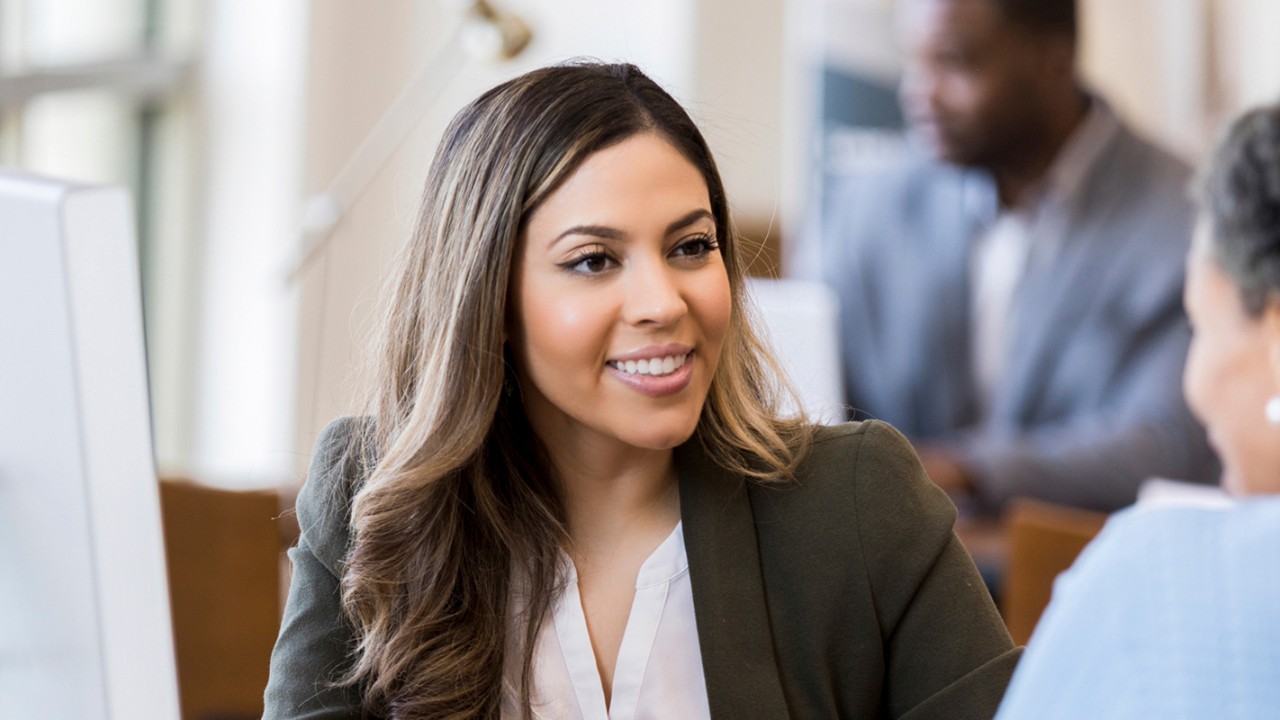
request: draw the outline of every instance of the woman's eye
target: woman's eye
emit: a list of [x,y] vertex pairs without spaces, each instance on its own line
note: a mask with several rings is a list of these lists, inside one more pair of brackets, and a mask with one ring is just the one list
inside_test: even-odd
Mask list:
[[672,254],[677,257],[703,257],[720,248],[714,237],[709,235],[704,235],[689,239],[681,243],[674,249]]
[[567,270],[581,274],[588,275],[599,274],[609,269],[614,265],[614,261],[606,254],[602,252],[591,252],[579,256],[561,265]]

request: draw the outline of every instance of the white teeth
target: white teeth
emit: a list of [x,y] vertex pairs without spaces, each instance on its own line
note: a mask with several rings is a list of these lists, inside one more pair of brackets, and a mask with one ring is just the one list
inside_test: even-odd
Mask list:
[[660,358],[644,359],[636,361],[631,360],[623,361],[609,361],[611,366],[628,374],[632,374],[658,376],[669,375],[684,365],[688,354],[682,354]]

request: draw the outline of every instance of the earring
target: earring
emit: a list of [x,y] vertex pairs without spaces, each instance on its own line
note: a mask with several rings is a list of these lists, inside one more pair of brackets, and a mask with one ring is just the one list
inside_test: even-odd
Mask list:
[[1280,426],[1280,395],[1275,395],[1267,402],[1265,411],[1268,421],[1273,425]]

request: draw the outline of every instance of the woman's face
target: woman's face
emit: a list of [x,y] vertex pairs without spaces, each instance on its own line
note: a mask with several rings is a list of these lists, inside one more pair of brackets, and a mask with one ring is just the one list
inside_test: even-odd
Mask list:
[[[1207,429],[1210,441],[1223,462],[1223,488],[1236,495],[1280,492],[1280,428],[1267,422],[1264,409],[1268,399],[1280,391],[1280,357],[1275,357],[1280,339],[1275,318],[1252,318],[1246,313],[1237,286],[1208,253],[1208,225],[1202,221],[1197,229],[1198,236],[1190,254],[1184,299],[1194,332],[1184,373],[1184,391],[1191,409]],[[1270,314],[1280,313],[1273,307]]]
[[690,438],[696,426],[717,364],[731,313],[730,288],[707,187],[700,172],[664,138],[645,132],[591,155],[528,219],[517,253],[508,331],[528,417],[544,442],[578,448],[621,445],[646,449],[669,449]]

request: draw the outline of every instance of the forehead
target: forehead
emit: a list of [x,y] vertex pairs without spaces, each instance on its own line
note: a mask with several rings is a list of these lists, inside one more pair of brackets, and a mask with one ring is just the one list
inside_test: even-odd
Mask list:
[[988,42],[1010,32],[1011,28],[994,2],[990,0],[907,0],[901,6],[899,17],[900,34],[908,44],[915,45],[943,42],[967,42],[976,43]]
[[655,133],[642,133],[602,149],[587,157],[534,211],[526,226],[531,234],[558,230],[558,226],[579,224],[622,225],[639,225],[670,222],[672,215],[682,215],[696,209],[711,210],[708,186],[702,172],[665,138]]

